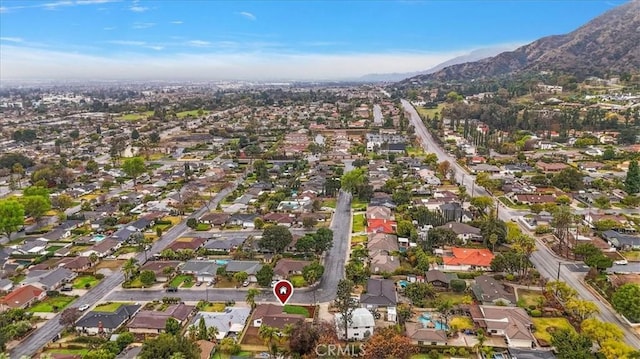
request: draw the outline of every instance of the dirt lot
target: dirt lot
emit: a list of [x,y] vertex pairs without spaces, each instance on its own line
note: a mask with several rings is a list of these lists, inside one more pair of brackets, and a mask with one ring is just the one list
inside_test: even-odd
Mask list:
[[124,264],[125,260],[115,260],[105,259],[107,260],[103,260],[96,266],[96,270],[103,269],[108,269],[113,270],[118,269]]

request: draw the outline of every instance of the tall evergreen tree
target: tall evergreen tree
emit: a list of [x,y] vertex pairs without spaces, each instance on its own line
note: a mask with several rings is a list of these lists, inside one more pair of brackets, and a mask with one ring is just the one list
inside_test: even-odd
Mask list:
[[638,161],[634,160],[630,162],[625,182],[625,189],[628,194],[635,194],[640,192],[640,169]]

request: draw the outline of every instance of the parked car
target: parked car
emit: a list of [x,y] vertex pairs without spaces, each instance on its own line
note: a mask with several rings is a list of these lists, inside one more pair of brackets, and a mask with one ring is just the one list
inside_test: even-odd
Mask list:
[[176,287],[167,287],[166,290],[166,292],[177,292],[178,290],[178,288]]
[[277,280],[273,280],[270,285],[270,287],[274,288],[273,287],[279,282]]
[[70,285],[67,285],[63,286],[60,290],[60,291],[65,292],[72,291],[73,289],[74,288]]
[[84,311],[88,309],[90,306],[89,304],[85,304],[77,308],[81,311]]
[[247,280],[243,282],[242,285],[244,287],[245,287],[249,286],[250,282]]
[[200,281],[199,281],[194,284],[198,287],[202,285],[204,283]]

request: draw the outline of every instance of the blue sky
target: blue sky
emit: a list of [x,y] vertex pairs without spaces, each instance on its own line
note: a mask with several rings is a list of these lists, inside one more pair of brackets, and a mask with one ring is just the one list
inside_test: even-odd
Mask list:
[[191,79],[333,79],[355,77],[368,73],[402,72],[424,70],[441,62],[475,49],[488,47],[513,48],[543,36],[567,33],[623,1],[410,1],[222,1],[190,0],[185,1],[49,0],[0,0],[0,78]]

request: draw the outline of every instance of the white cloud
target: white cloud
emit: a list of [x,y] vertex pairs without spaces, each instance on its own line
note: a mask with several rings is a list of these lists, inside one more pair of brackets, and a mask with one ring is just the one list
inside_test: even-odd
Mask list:
[[150,8],[147,7],[139,6],[131,6],[129,9],[130,11],[135,12],[141,13],[146,11]]
[[152,27],[156,25],[155,23],[143,22],[135,22],[132,26],[133,29],[147,29]]
[[[218,80],[263,80],[286,79],[313,80],[355,78],[368,73],[386,73],[424,70],[465,52],[420,53],[300,54],[277,54],[258,51],[243,53],[221,53],[156,55],[125,52],[113,56],[107,57],[0,44],[0,51],[3,55],[3,60],[0,64],[0,71],[5,79],[97,79],[145,80],[150,79],[183,80],[197,79]],[[164,44],[152,44],[136,41],[114,40],[114,44],[158,50],[164,49]]]
[[176,21],[172,21],[169,23],[176,25],[180,25],[184,23],[183,21],[177,20]]
[[9,42],[20,43],[24,41],[22,38],[16,37],[0,37],[0,41],[5,41]]
[[243,11],[238,14],[252,21],[254,21],[258,18],[255,15],[249,12]]
[[111,31],[116,29],[116,27],[104,27],[103,30],[106,31]]
[[75,4],[82,5],[103,4],[116,2],[120,2],[120,0],[77,0]]
[[211,43],[207,41],[199,40],[192,40],[185,43],[189,46],[196,47],[210,47],[211,45]]

